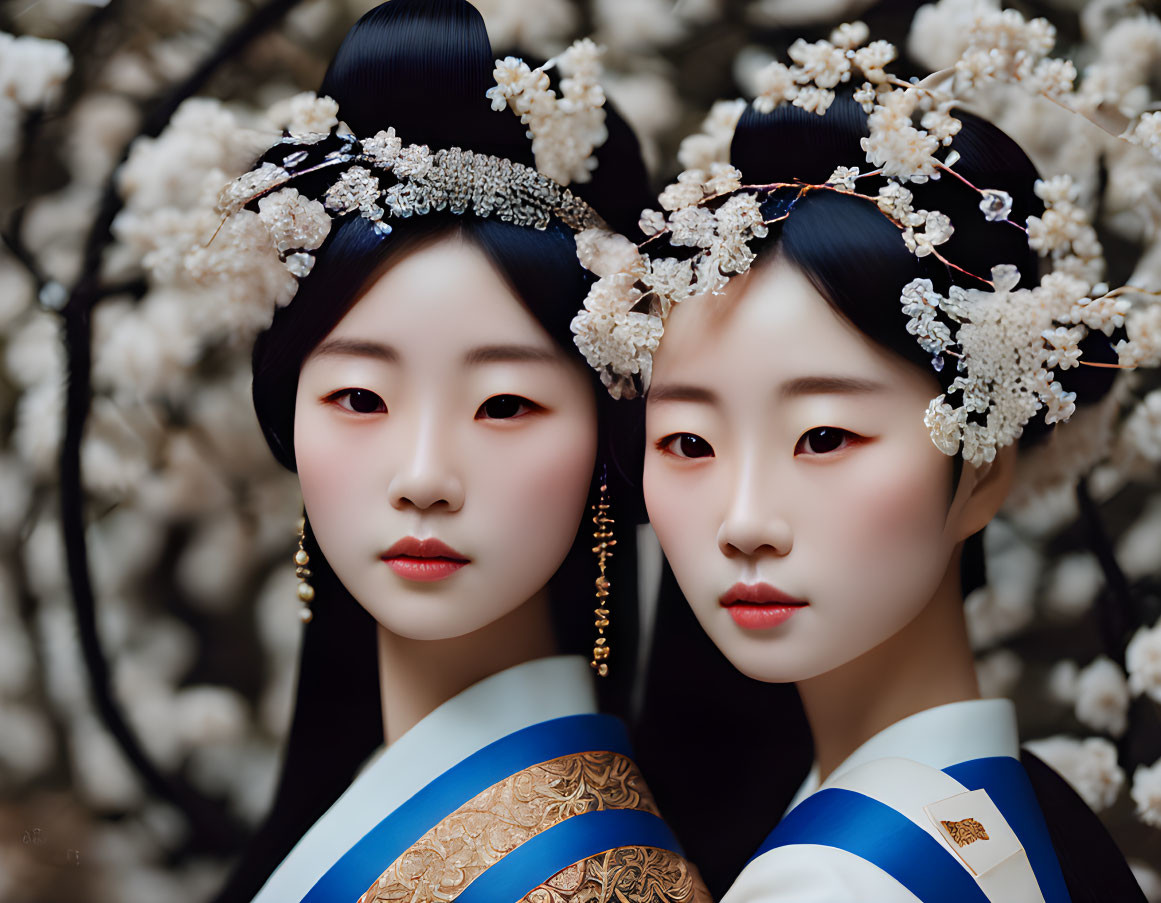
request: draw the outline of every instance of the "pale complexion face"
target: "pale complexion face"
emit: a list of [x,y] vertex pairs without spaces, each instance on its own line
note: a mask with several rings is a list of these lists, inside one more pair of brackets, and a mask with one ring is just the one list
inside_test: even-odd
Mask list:
[[507,615],[542,590],[567,555],[582,519],[595,459],[597,429],[595,399],[582,363],[555,344],[480,250],[452,235],[412,251],[389,267],[304,362],[299,379],[295,416],[295,452],[305,505],[321,549],[348,591],[389,631],[410,639],[432,640],[467,635]]
[[910,623],[935,596],[963,539],[982,526],[968,498],[976,473],[968,471],[952,499],[952,461],[934,447],[924,424],[924,410],[940,390],[935,379],[876,345],[837,315],[798,269],[779,258],[732,282],[724,296],[691,298],[673,310],[654,364],[653,384],[648,397],[644,490],[649,516],[683,592],[708,635],[739,670],[756,679],[773,682],[800,681],[836,669],[875,648]]

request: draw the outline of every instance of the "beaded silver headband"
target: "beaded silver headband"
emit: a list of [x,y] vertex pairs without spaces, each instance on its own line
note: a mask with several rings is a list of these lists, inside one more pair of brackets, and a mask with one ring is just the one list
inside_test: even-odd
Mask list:
[[[389,221],[439,211],[488,217],[544,231],[555,217],[574,231],[606,227],[603,220],[587,203],[565,187],[571,181],[588,181],[597,163],[592,152],[607,139],[603,105],[606,98],[599,84],[601,48],[586,38],[535,70],[513,56],[496,62],[496,86],[486,92],[494,110],[511,109],[528,127],[537,168],[503,158],[454,147],[432,151],[427,145],[405,144],[392,127],[365,138],[356,137],[339,119],[336,102],[307,93],[293,99],[287,135],[278,142],[288,150],[280,164],[267,162],[225,185],[216,205],[224,221],[257,201],[258,217],[290,273],[302,279],[314,268],[314,254],[329,234],[333,218],[357,212],[383,236],[393,231]],[[290,183],[330,168],[338,173],[319,200],[304,196]],[[546,70],[556,65],[563,73],[560,98],[550,87]]]
[[[942,298],[929,280],[917,279],[902,288],[900,303],[906,326],[939,371],[952,359],[959,371],[946,392],[931,401],[924,420],[938,449],[978,465],[993,460],[998,449],[1015,441],[1041,409],[1048,424],[1066,420],[1075,412],[1075,393],[1065,392],[1056,372],[1083,365],[1125,368],[1161,365],[1161,305],[1144,303],[1157,294],[1126,286],[1112,291],[1103,282],[1103,250],[1067,175],[1036,183],[1036,193],[1046,204],[1045,214],[1017,224],[1010,219],[1012,200],[1005,192],[969,184],[953,168],[959,154],[946,149],[961,126],[951,112],[961,94],[990,81],[1022,82],[1063,105],[1075,74],[1072,64],[1045,57],[1054,44],[1054,30],[1043,18],[1027,22],[1014,11],[981,10],[958,64],[917,83],[901,81],[883,70],[896,56],[895,47],[881,40],[865,46],[869,30],[861,23],[842,25],[825,41],[796,41],[788,52],[795,66],[772,62],[757,76],[761,90],[753,105],[764,114],[786,102],[822,116],[834,100],[834,88],[859,72],[864,80],[853,96],[868,115],[869,137],[861,139],[870,171],[841,166],[821,185],[794,183],[743,185],[741,172],[724,161],[684,172],[658,198],[663,211],[644,210],[640,225],[649,238],[638,247],[623,237],[601,232],[580,235],[577,244],[582,263],[600,277],[571,326],[577,345],[614,397],[631,397],[648,389],[653,358],[671,308],[694,295],[722,292],[731,276],[746,272],[756,257],[748,243],[791,214],[795,200],[812,191],[824,190],[866,199],[899,228],[908,249],[918,257],[932,255],[967,278],[970,288],[955,286]],[[1051,259],[1054,269],[1035,289],[1016,289],[1020,277],[1014,266],[997,266],[988,277],[965,272],[937,250],[955,231],[948,215],[914,208],[906,185],[942,176],[959,179],[980,194],[980,208],[987,220],[1021,228],[1038,255]],[[1085,361],[1079,344],[1094,330],[1125,335],[1115,344],[1118,364]],[[651,243],[661,240],[693,252],[685,259],[644,253]],[[888,183],[873,195],[857,191],[859,178],[886,177]],[[777,193],[794,197],[766,219],[763,204]],[[1135,140],[1143,129],[1130,125],[1124,140]]]

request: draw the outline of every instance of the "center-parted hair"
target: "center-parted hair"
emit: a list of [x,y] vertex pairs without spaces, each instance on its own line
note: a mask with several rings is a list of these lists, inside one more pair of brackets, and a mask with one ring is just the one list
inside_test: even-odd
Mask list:
[[[555,220],[544,231],[475,216],[435,213],[391,221],[392,233],[383,237],[358,213],[337,220],[291,304],[277,311],[271,327],[256,339],[253,357],[253,400],[261,428],[276,459],[294,471],[294,410],[299,370],[312,349],[331,331],[381,273],[408,252],[444,235],[457,235],[482,250],[526,308],[566,354],[577,354],[568,328],[593,279],[579,266],[572,230]],[[332,60],[319,92],[339,102],[339,118],[361,137],[392,127],[405,143],[427,144],[432,150],[454,146],[534,166],[531,143],[516,115],[493,111],[485,93],[493,83],[494,56],[481,15],[465,0],[391,0],[371,10],[352,27]],[[374,620],[348,593],[325,560],[308,526],[306,540],[318,595],[302,646],[295,706],[283,768],[272,808],[218,901],[249,901],[310,825],[336,800],[383,737]],[[637,638],[635,548],[631,524],[639,518],[639,451],[631,450],[638,407],[615,406],[593,376],[599,421],[598,460],[589,499],[595,502],[604,464],[621,530],[611,576],[614,588],[613,645],[616,657],[611,679],[601,683],[602,703],[613,711],[628,705]],[[606,104],[609,138],[597,152],[598,166],[590,183],[569,186],[615,228],[628,232],[648,199],[646,174],[636,137],[614,110]],[[583,518],[574,546],[548,588],[560,651],[587,653],[592,644],[594,562],[587,518]],[[327,185],[326,172],[296,180],[298,191],[318,199]],[[263,158],[276,163],[285,150],[276,145]]]
[[[760,683],[737,672],[703,632],[666,565],[639,737],[639,762],[650,779],[659,803],[716,897],[723,893],[780,817],[807,773],[812,757],[810,733],[794,686]],[[752,243],[759,266],[779,256],[799,268],[832,308],[871,341],[935,377],[945,389],[957,373],[953,360],[939,372],[907,329],[900,302],[901,289],[914,278],[928,278],[943,295],[951,284],[980,288],[985,285],[947,267],[934,256],[918,258],[906,248],[900,229],[867,200],[818,189],[798,198],[784,221],[772,225],[768,237]],[[860,139],[869,134],[864,111],[848,92],[840,93],[823,117],[784,103],[767,115],[748,107],[739,121],[731,147],[731,163],[741,171],[743,185],[786,182],[825,183],[838,166],[866,166]],[[1143,899],[1121,854],[1094,814],[1061,777],[1029,753],[1021,754],[1044,812],[1074,902]],[[995,265],[1012,264],[1021,272],[1021,288],[1038,284],[1041,266],[1023,231],[1009,224],[988,222],[979,208],[980,193],[946,173],[938,180],[905,186],[914,193],[914,207],[948,214],[956,231],[938,251],[958,267],[988,279]],[[1012,220],[1020,223],[1044,210],[1033,189],[1039,173],[1018,144],[990,122],[964,111],[955,111],[963,126],[951,145],[961,156],[954,169],[975,186],[1003,190],[1013,198]],[[1099,401],[1111,388],[1116,371],[1082,367],[1057,374],[1066,391],[1076,391],[1078,406]],[[967,540],[960,569],[965,593],[985,582],[981,536]],[[1082,345],[1086,359],[1116,362],[1110,339],[1096,331]],[[1035,444],[1052,429],[1038,416],[1026,426],[1020,448]],[[685,761],[674,760],[672,736],[679,721],[697,725],[683,741]],[[766,202],[767,219],[782,211],[796,190],[787,188]],[[859,178],[856,191],[874,196],[885,179]],[[691,770],[705,788],[701,796],[690,794]],[[956,455],[947,464],[957,480],[963,459]]]

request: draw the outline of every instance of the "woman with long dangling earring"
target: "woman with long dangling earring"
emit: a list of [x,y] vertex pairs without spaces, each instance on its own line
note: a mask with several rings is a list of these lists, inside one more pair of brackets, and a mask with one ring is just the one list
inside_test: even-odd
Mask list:
[[[632,542],[611,550],[609,494],[626,481],[608,422],[613,405],[572,345],[569,325],[591,281],[576,258],[592,226],[632,229],[646,177],[634,137],[603,99],[597,46],[582,40],[552,62],[568,84],[552,90],[547,73],[512,58],[496,61],[479,13],[465,0],[392,0],[371,10],[348,32],[315,96],[298,98],[299,117],[252,170],[223,191],[224,241],[249,224],[262,223],[300,285],[255,344],[253,394],[257,414],[272,451],[299,476],[306,513],[295,557],[305,628],[295,713],[281,781],[272,811],[219,900],[265,903],[627,900],[698,903],[708,900],[634,764],[625,726],[599,709],[590,657],[593,572],[597,571],[600,695],[605,708],[628,708],[635,639]],[[609,586],[619,588],[618,618],[608,618]],[[528,141],[545,128],[570,140]],[[584,516],[596,504],[596,540]],[[580,92],[561,104],[554,90]],[[539,111],[522,119],[506,107]]]

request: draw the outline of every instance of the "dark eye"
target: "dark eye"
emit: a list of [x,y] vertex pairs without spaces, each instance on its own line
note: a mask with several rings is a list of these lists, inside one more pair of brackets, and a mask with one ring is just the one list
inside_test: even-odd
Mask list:
[[713,457],[714,451],[711,445],[704,439],[694,434],[679,433],[670,435],[663,438],[656,443],[658,449],[664,452],[678,457],[691,459]]
[[820,427],[809,430],[800,437],[795,448],[795,455],[803,454],[820,455],[831,453],[846,447],[859,438],[854,434],[841,428],[827,427]]
[[503,394],[488,398],[479,408],[474,419],[484,419],[501,420],[512,419],[530,413],[540,407],[526,398],[517,395]]
[[[378,395],[368,390],[360,389],[348,389],[334,395],[331,399],[339,404],[341,408],[362,414],[377,413],[381,412],[386,413],[386,405]],[[342,402],[346,400],[346,405]]]

